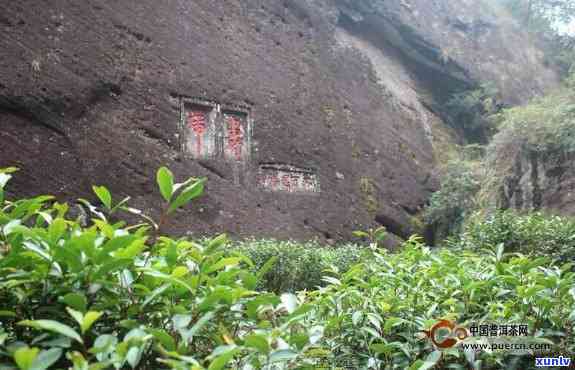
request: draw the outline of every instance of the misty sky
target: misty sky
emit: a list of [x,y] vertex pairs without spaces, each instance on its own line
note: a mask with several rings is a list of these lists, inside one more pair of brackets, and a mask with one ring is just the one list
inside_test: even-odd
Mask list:
[[559,25],[558,28],[561,33],[567,33],[565,34],[575,35],[575,19],[568,24]]

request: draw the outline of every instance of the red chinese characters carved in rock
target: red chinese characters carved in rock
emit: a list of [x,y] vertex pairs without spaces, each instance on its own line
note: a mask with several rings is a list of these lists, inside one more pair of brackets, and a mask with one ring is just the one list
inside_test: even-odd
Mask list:
[[229,150],[234,156],[236,160],[240,161],[241,159],[243,146],[244,134],[241,120],[237,116],[228,115],[226,117],[228,136],[227,141],[227,145]]
[[199,111],[192,111],[188,113],[187,120],[188,125],[196,136],[196,153],[199,157],[202,153],[202,144],[203,136],[206,130],[206,116],[205,112]]

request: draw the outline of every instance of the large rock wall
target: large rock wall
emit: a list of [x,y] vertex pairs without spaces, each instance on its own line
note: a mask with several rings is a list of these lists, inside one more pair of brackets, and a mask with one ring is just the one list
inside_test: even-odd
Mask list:
[[[440,86],[472,86],[481,72],[464,58],[441,62],[435,52],[445,19],[431,30],[409,18],[414,10],[432,11],[425,1],[389,1],[390,11],[366,16],[363,2],[286,0],[268,1],[157,0],[91,1],[49,0],[40,4],[25,0],[0,3],[0,166],[15,165],[22,168],[12,186],[13,194],[53,193],[62,199],[90,196],[90,184],[106,184],[117,198],[132,195],[132,204],[154,215],[160,206],[153,179],[156,168],[165,164],[179,177],[208,176],[207,195],[178,214],[170,226],[172,231],[206,233],[225,231],[238,236],[349,239],[352,231],[378,222],[387,226],[397,236],[404,237],[416,230],[414,218],[438,184],[433,171],[439,142],[455,139],[434,109],[449,92]],[[525,84],[538,90],[553,84],[552,76],[537,59],[517,61],[515,54],[481,54],[481,44],[473,57],[497,58],[543,71],[549,78]],[[513,71],[494,67],[505,80],[513,80]]]
[[519,104],[527,102],[531,98],[543,94],[558,83],[557,75],[546,63],[543,51],[535,47],[534,36],[523,31],[518,23],[494,0],[399,0],[395,1],[375,0],[365,1],[337,0],[338,5],[348,21],[339,23],[350,25],[377,44],[397,50],[404,58],[404,66],[410,69],[431,92],[436,103],[448,99],[451,93],[475,84],[490,83],[496,86],[500,92],[500,97],[506,104]]
[[498,195],[498,207],[504,209],[512,208],[517,210],[530,211],[544,210],[554,213],[572,216],[575,212],[575,168],[572,163],[575,158],[572,153],[556,152],[542,152],[522,150],[514,158],[512,171],[504,180]]

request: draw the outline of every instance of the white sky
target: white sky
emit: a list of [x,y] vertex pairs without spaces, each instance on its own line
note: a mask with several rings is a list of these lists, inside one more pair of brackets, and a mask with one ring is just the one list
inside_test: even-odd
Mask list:
[[575,35],[575,20],[572,20],[570,23],[565,25],[559,26],[559,29],[561,33],[567,33],[565,34]]

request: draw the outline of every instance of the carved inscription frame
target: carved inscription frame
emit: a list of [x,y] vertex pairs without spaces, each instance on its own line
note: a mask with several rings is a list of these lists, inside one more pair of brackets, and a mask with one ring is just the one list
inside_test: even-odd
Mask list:
[[194,159],[220,159],[232,162],[240,162],[245,163],[249,162],[251,156],[252,136],[252,122],[250,108],[236,105],[223,105],[217,102],[203,99],[182,97],[180,101],[180,148],[182,152]]

